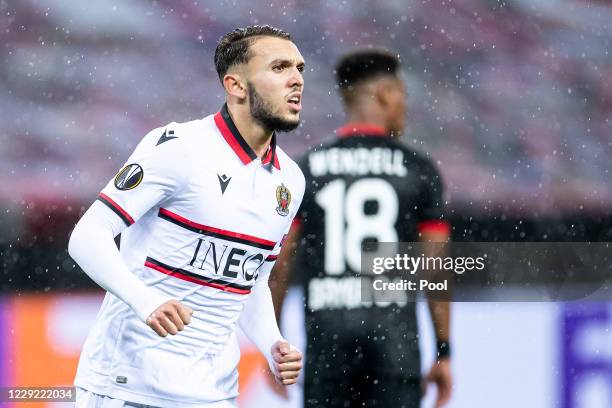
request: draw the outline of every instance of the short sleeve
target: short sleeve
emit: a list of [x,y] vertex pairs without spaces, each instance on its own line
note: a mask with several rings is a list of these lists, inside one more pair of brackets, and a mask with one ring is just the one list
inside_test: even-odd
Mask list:
[[128,227],[135,222],[151,208],[172,196],[183,187],[188,173],[191,160],[187,157],[188,149],[183,149],[184,143],[172,124],[164,128],[155,129],[146,135],[126,162],[113,179],[111,179],[99,195],[98,199],[112,210]]
[[441,176],[434,164],[428,161],[424,161],[421,171],[420,177],[421,181],[421,188],[417,213],[418,220],[417,229],[420,232],[433,229],[449,233],[450,227],[445,217],[444,204],[444,188]]

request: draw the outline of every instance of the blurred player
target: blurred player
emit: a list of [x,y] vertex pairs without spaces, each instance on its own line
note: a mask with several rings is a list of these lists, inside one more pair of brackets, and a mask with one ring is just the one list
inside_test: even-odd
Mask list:
[[[305,293],[307,343],[304,399],[306,407],[418,407],[421,399],[421,382],[415,303],[394,303],[389,306],[365,306],[361,301],[359,278],[354,275],[360,270],[361,246],[364,241],[392,242],[405,241],[446,242],[449,237],[449,226],[443,218],[442,185],[439,174],[430,160],[396,141],[404,128],[406,112],[404,81],[399,77],[400,61],[394,56],[382,50],[359,50],[344,56],[337,65],[337,82],[348,118],[347,124],[336,131],[336,140],[310,150],[300,163],[306,178],[306,191],[301,209],[273,274],[273,290],[278,310],[285,292],[290,266],[288,259],[301,240],[301,268]],[[426,379],[438,385],[437,407],[444,405],[450,397],[451,388],[448,303],[431,301],[430,309],[438,343],[438,357]]]
[[[122,170],[110,181],[76,226],[69,242],[69,253],[92,279],[108,291],[82,352],[75,381],[77,388],[77,407],[117,407],[145,405],[156,407],[232,407],[236,405],[239,351],[235,337],[236,324],[240,326],[267,359],[280,384],[294,384],[301,368],[301,353],[284,341],[277,327],[267,278],[304,193],[304,178],[298,166],[276,145],[275,131],[289,131],[299,126],[304,60],[288,33],[265,25],[231,31],[220,40],[215,53],[215,65],[226,94],[226,103],[217,114],[186,123],[173,123],[150,132],[140,142]],[[121,232],[121,252],[112,241]]]

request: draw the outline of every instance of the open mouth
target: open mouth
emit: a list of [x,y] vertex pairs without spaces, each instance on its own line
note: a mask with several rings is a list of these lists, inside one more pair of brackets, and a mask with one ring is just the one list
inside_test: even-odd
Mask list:
[[287,101],[289,105],[292,109],[293,110],[298,112],[301,111],[301,95],[299,94],[294,94]]

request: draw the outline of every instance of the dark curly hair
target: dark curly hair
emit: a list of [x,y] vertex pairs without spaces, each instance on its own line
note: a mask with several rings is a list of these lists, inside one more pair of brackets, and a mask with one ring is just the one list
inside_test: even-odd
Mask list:
[[374,48],[372,49],[358,49],[348,53],[341,57],[335,68],[336,80],[338,87],[342,90],[352,87],[375,76],[382,75],[396,75],[400,66],[400,61],[398,57],[390,52],[380,48]]

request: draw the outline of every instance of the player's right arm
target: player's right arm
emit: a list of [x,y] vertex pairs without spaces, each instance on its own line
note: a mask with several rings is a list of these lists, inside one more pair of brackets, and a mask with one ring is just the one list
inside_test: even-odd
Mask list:
[[192,311],[176,300],[164,297],[148,287],[131,272],[123,260],[114,241],[115,237],[135,222],[151,208],[171,196],[182,187],[189,168],[179,160],[180,152],[178,140],[169,139],[161,144],[156,144],[168,129],[159,128],[149,133],[140,143],[124,167],[113,180],[109,182],[100,195],[75,226],[69,241],[68,250],[70,255],[92,280],[130,306],[139,318],[146,323],[159,335],[175,334],[189,323]]
[[[423,182],[421,200],[418,210],[419,223],[417,227],[419,234],[419,241],[426,243],[447,243],[450,239],[450,225],[444,216],[443,186],[440,174],[432,163],[425,162],[422,171],[422,178]],[[440,408],[447,404],[451,397],[452,391],[452,375],[450,365],[450,302],[437,300],[428,296],[428,305],[438,347],[438,355],[424,381],[436,384],[438,393],[435,405],[436,408]],[[434,246],[426,247],[426,256],[440,255],[435,253],[438,249]]]

